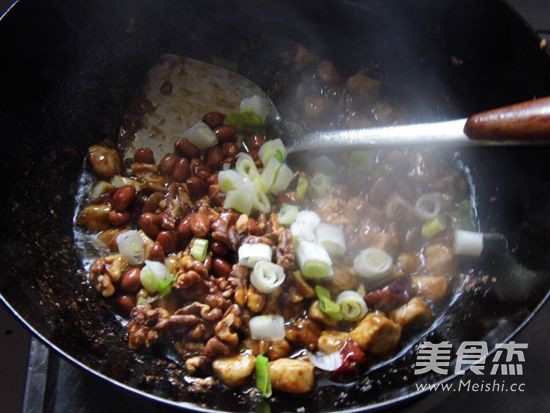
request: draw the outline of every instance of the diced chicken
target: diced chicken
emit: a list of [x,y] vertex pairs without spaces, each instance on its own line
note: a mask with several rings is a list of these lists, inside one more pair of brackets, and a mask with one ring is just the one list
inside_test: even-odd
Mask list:
[[268,358],[271,360],[275,360],[286,357],[290,354],[291,348],[288,342],[284,339],[278,340],[271,340],[268,350]]
[[316,59],[316,55],[308,49],[302,45],[298,43],[295,54],[293,58],[293,63],[294,67],[297,71],[301,71],[305,69],[312,62]]
[[294,283],[296,288],[296,292],[300,295],[305,298],[310,298],[315,296],[315,292],[314,290],[303,277],[300,271],[294,271],[292,274]]
[[352,93],[356,95],[364,98],[368,98],[374,100],[378,98],[380,87],[380,81],[367,76],[359,73],[349,77],[346,83],[346,88]]
[[395,348],[399,341],[401,333],[401,329],[400,325],[389,319],[379,312],[370,313],[361,321],[357,327],[350,332],[351,338],[358,343],[361,348],[373,354],[382,356],[391,353]]
[[311,320],[303,318],[295,320],[291,323],[286,332],[286,339],[293,344],[299,346],[305,346],[311,351],[316,348],[317,341],[321,331],[318,325]]
[[455,257],[452,248],[442,244],[434,244],[425,248],[424,255],[426,268],[427,272],[433,275],[451,275],[455,270]]
[[270,363],[270,373],[272,388],[280,391],[298,394],[303,394],[308,392],[313,388],[314,382],[314,367],[310,362],[286,358],[283,358]]
[[433,317],[433,313],[425,301],[417,297],[415,297],[406,304],[394,310],[390,313],[390,317],[402,327],[405,327],[411,325],[423,325],[431,321]]
[[359,280],[353,268],[342,263],[333,262],[333,270],[334,274],[329,281],[328,286],[329,289],[332,293],[337,294],[342,291],[354,289],[357,287]]
[[392,221],[401,222],[406,222],[411,220],[414,216],[414,206],[408,201],[396,192],[393,192],[387,199],[384,208],[384,212],[387,218]]
[[237,387],[243,384],[252,374],[255,368],[256,360],[256,356],[244,354],[242,355],[218,358],[212,364],[213,369],[216,374],[224,383],[230,387]]
[[342,348],[350,336],[349,333],[340,331],[332,330],[324,330],[321,334],[318,340],[318,349],[322,352],[328,354],[338,351]]
[[80,226],[85,228],[90,231],[102,231],[108,229],[110,226],[109,218],[109,214],[111,211],[111,206],[104,204],[96,205],[92,204],[83,209],[79,215],[77,219],[77,224]]
[[410,274],[416,272],[420,266],[420,261],[419,257],[415,254],[411,253],[400,253],[397,258],[397,266],[406,274]]
[[397,253],[398,245],[396,238],[392,236],[392,234],[385,232],[380,233],[373,237],[372,241],[367,244],[368,247],[377,248],[381,249],[385,251],[389,254],[393,256]]
[[448,281],[447,277],[443,276],[420,275],[416,275],[411,277],[412,286],[415,293],[425,298],[436,300],[440,300],[446,296],[448,291]]

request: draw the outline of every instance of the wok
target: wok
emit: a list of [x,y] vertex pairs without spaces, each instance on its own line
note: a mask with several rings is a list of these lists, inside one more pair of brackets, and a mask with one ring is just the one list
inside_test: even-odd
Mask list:
[[[183,402],[185,407],[244,411],[255,409],[253,402],[228,390],[203,394],[192,394],[178,365],[154,352],[133,352],[127,348],[124,328],[119,325],[109,308],[88,285],[78,251],[73,242],[73,217],[77,184],[87,147],[100,139],[116,136],[124,108],[149,67],[164,53],[182,54],[203,60],[219,57],[238,62],[240,71],[268,91],[284,106],[284,83],[271,69],[280,52],[300,41],[334,61],[348,73],[366,67],[389,84],[417,120],[441,120],[550,94],[550,58],[528,27],[509,7],[497,0],[423,1],[283,1],[241,2],[229,0],[196,1],[142,0],[100,1],[22,0],[1,20],[0,33],[3,55],[1,69],[3,84],[0,105],[0,126],[3,149],[0,169],[4,187],[0,211],[2,234],[0,241],[0,290],[4,303],[44,342],[83,368],[133,392],[170,403]],[[547,299],[550,282],[550,223],[549,148],[488,148],[463,150],[460,154],[470,168],[475,183],[481,230],[502,232],[510,242],[509,254],[495,248],[481,265],[496,276],[498,282],[478,285],[461,295],[426,338],[432,341],[449,340],[456,346],[464,340],[487,340],[490,348],[514,335]],[[321,386],[306,398],[275,395],[271,407],[273,411],[290,411],[302,406],[311,411],[375,408],[415,396],[417,383],[436,382],[446,377],[435,374],[413,376],[416,347],[399,354],[390,365],[382,365],[352,386]]]

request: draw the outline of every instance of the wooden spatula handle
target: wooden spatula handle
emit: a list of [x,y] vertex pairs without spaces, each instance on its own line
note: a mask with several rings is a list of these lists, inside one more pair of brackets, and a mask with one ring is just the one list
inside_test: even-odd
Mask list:
[[471,139],[479,140],[514,141],[550,141],[550,97],[545,97],[479,113],[468,118],[464,128],[464,133]]

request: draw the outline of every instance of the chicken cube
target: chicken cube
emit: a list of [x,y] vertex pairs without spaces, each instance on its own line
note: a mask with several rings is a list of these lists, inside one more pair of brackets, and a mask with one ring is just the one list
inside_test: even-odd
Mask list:
[[421,275],[416,275],[411,277],[412,286],[416,294],[428,299],[439,300],[443,298],[447,295],[448,289],[448,281],[447,277],[443,276]]
[[270,363],[270,373],[272,388],[280,391],[298,394],[303,394],[308,392],[313,388],[314,382],[314,367],[310,362],[286,358],[282,358]]
[[349,338],[349,333],[340,331],[332,330],[324,330],[321,334],[317,342],[319,351],[328,354],[338,351],[341,349]]
[[315,300],[311,305],[308,310],[308,318],[319,324],[324,325],[330,327],[336,327],[338,322],[321,311],[319,301]]
[[443,244],[433,244],[425,248],[424,254],[427,272],[433,275],[451,275],[455,270],[455,258],[453,249]]
[[394,310],[390,314],[391,318],[402,327],[427,324],[432,320],[433,314],[430,308],[425,301],[417,297],[415,297],[404,305]]
[[401,333],[401,326],[393,321],[389,319],[379,312],[374,312],[367,315],[350,333],[351,338],[355,341],[365,350],[375,355],[383,356],[392,352],[398,344]]
[[222,357],[215,360],[212,365],[214,371],[219,378],[229,387],[237,387],[243,384],[252,374],[255,368],[256,360],[256,356],[245,354],[227,357]]
[[415,214],[414,206],[408,201],[396,192],[393,192],[387,199],[384,208],[384,212],[387,218],[392,221],[399,222],[409,222],[414,218]]

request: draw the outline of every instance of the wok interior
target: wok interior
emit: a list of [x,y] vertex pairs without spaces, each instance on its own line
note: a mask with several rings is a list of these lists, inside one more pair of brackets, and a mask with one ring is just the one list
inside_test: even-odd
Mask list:
[[[238,63],[240,72],[279,96],[281,105],[287,96],[278,88],[282,82],[272,68],[280,53],[300,41],[352,73],[364,67],[387,82],[417,120],[431,120],[465,115],[480,110],[550,93],[550,60],[513,13],[499,2],[375,1],[275,1],[247,3],[234,1],[187,2],[175,1],[80,2],[24,0],[1,22],[0,33],[5,51],[0,123],[5,150],[0,167],[6,188],[1,212],[3,233],[0,244],[3,274],[0,278],[0,292],[19,314],[45,338],[86,365],[117,380],[162,397],[199,403],[210,408],[249,411],[248,401],[237,394],[190,395],[179,367],[153,353],[135,353],[126,347],[125,333],[105,304],[88,285],[72,236],[76,184],[87,147],[101,138],[117,136],[121,115],[148,68],[164,53],[176,53],[208,61],[217,56]],[[546,249],[550,236],[548,214],[550,203],[548,149],[542,148],[488,148],[463,151],[461,155],[471,169],[476,188],[481,226],[484,231],[500,231],[508,238],[514,259],[497,250],[490,251],[483,266],[500,271],[495,286],[464,293],[427,338],[433,341],[487,340],[490,346],[512,334],[548,293],[550,262]],[[413,352],[406,352],[390,365],[379,368],[357,384],[344,389],[336,386],[318,387],[309,398],[277,397],[272,410],[293,410],[302,405],[314,412],[361,406],[402,397],[414,391],[415,383],[441,380],[439,375],[414,376],[411,368],[415,360]],[[452,65],[451,55],[463,61],[463,65]]]

